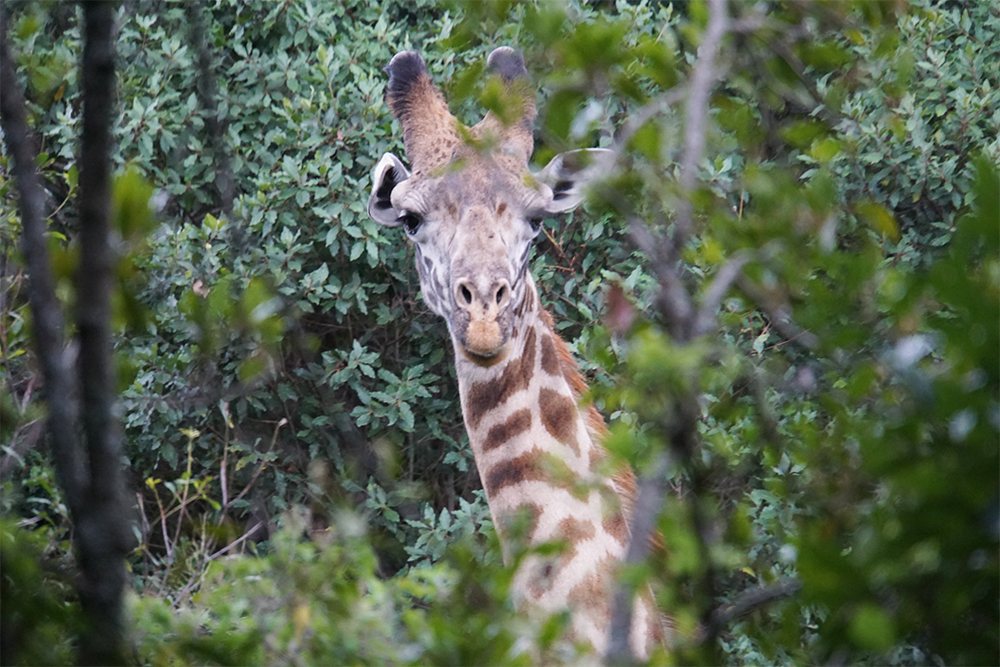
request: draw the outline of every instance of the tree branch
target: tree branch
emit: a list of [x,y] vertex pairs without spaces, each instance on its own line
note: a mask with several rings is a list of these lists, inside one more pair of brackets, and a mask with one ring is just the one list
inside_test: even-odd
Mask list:
[[792,321],[787,307],[779,304],[774,304],[772,300],[746,276],[740,274],[736,280],[737,287],[753,301],[764,313],[773,326],[788,340],[809,350],[815,350],[819,344],[819,340],[813,333],[802,329]]
[[689,341],[693,331],[690,327],[694,320],[694,308],[690,294],[683,284],[677,257],[672,244],[663,245],[652,233],[647,225],[636,216],[629,220],[628,228],[629,236],[635,246],[649,258],[650,265],[660,284],[660,290],[657,296],[657,306],[663,316],[665,324],[672,337],[679,342]]
[[[630,528],[632,536],[623,562],[625,566],[641,563],[648,557],[651,543],[649,537],[654,534],[656,522],[663,504],[666,493],[666,486],[663,482],[672,465],[672,457],[669,450],[660,454],[649,474],[640,480],[636,500],[636,504],[633,510]],[[609,642],[605,658],[607,664],[626,664],[632,661],[632,655],[628,640],[632,623],[632,602],[636,591],[623,584],[619,584],[612,600],[612,613],[609,631]]]
[[111,175],[110,154],[112,116],[115,90],[114,4],[105,2],[84,2],[83,7],[85,38],[82,63],[83,122],[79,163],[80,259],[77,276],[77,325],[80,347],[78,366],[81,390],[83,435],[89,459],[90,473],[85,506],[77,519],[77,533],[80,561],[84,580],[81,586],[81,602],[90,626],[82,636],[80,659],[85,664],[123,664],[121,619],[122,593],[126,578],[124,556],[131,546],[122,493],[121,436],[113,411],[115,395],[110,324],[114,257],[110,242]]
[[74,394],[74,382],[70,369],[70,358],[63,339],[64,321],[51,270],[46,238],[47,228],[44,215],[44,197],[36,171],[37,150],[27,127],[24,97],[17,84],[16,69],[8,51],[6,18],[0,29],[0,114],[2,118],[5,141],[14,164],[12,172],[17,185],[22,228],[21,247],[28,269],[28,300],[32,314],[32,330],[43,378],[48,413],[47,424],[57,477],[66,497],[68,506],[75,515],[81,507],[84,494],[86,472],[81,458],[77,436],[77,403]]
[[715,62],[729,23],[726,0],[709,0],[709,21],[691,77],[685,117],[684,149],[680,164],[679,184],[683,198],[678,207],[672,244],[678,248],[683,246],[693,229],[692,210],[690,195],[697,181],[697,167],[704,151],[709,101],[712,86],[717,76]]
[[657,115],[664,112],[669,108],[683,99],[688,90],[683,87],[675,87],[658,96],[637,110],[627,121],[615,138],[614,143],[610,148],[615,151],[616,155],[620,155],[625,149],[628,143],[643,125]]
[[[657,304],[672,337],[678,344],[686,344],[697,333],[699,316],[692,295],[683,284],[680,262],[680,251],[693,230],[691,195],[697,180],[697,166],[704,150],[709,97],[716,74],[715,62],[729,23],[726,0],[709,0],[709,22],[691,75],[686,108],[684,149],[681,160],[679,182],[682,197],[674,218],[674,233],[667,243],[660,243],[637,216],[629,215],[629,234],[634,244],[647,255],[661,287]],[[698,440],[697,427],[700,411],[694,392],[695,381],[692,388],[677,398],[674,414],[666,416],[663,428],[670,445],[640,481],[636,504],[630,522],[630,541],[624,561],[626,565],[641,562],[648,554],[649,542],[666,495],[667,475],[674,456],[684,463],[690,462]],[[632,620],[632,599],[635,592],[620,583],[613,597],[608,649],[605,657],[608,664],[630,663],[633,657],[628,641]],[[695,502],[692,513],[703,556],[707,557],[708,522]],[[725,280],[731,283],[730,273],[740,273],[729,269]],[[711,588],[711,576],[706,578]]]
[[706,335],[716,326],[716,311],[729,289],[740,276],[744,266],[753,259],[753,253],[742,251],[734,254],[717,272],[713,280],[705,292],[695,320],[694,329],[694,336]]
[[49,264],[42,194],[35,168],[37,152],[27,129],[24,98],[16,83],[16,72],[8,50],[6,26],[0,26],[0,108],[5,138],[14,161],[22,220],[22,249],[29,272],[29,302],[33,316],[33,330],[45,384],[48,424],[56,472],[75,523],[75,536],[82,578],[78,589],[89,627],[81,633],[79,659],[82,664],[122,664],[121,596],[126,577],[123,557],[128,548],[130,536],[122,508],[120,439],[113,415],[114,385],[111,371],[110,302],[112,258],[109,243],[110,191],[109,131],[114,88],[113,5],[105,3],[84,3],[85,37],[83,65],[84,114],[80,164],[80,263],[77,279],[77,326],[79,334],[78,369],[81,389],[83,435],[88,455],[84,458],[77,433],[79,412],[69,354],[63,339],[64,322]]
[[711,641],[727,625],[769,603],[779,599],[792,596],[802,588],[802,582],[798,580],[787,580],[778,584],[760,587],[745,591],[732,602],[720,606],[712,613],[710,622],[701,635],[701,642]]
[[190,37],[193,48],[197,54],[199,77],[197,88],[199,102],[204,112],[205,126],[209,134],[215,154],[215,182],[218,192],[220,209],[226,213],[231,212],[235,193],[235,184],[225,138],[225,123],[220,117],[217,101],[217,88],[215,74],[212,65],[212,56],[207,44],[204,18],[204,8],[201,2],[191,1],[186,4],[187,15],[190,26]]

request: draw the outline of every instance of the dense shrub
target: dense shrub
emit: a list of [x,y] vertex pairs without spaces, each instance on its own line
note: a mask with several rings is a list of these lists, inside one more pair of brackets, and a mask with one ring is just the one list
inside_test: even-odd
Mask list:
[[[128,466],[137,500],[141,545],[133,557],[135,640],[140,660],[157,664],[309,662],[527,662],[514,638],[534,635],[545,660],[571,659],[573,650],[554,641],[561,620],[529,628],[504,606],[506,580],[460,416],[445,327],[421,302],[409,245],[365,215],[371,168],[384,151],[403,152],[383,99],[385,63],[400,49],[419,49],[463,122],[478,119],[483,59],[498,44],[518,45],[541,84],[536,161],[576,145],[608,145],[633,130],[615,184],[633,209],[663,234],[681,198],[676,185],[684,114],[667,108],[636,128],[629,122],[688,76],[705,26],[703,4],[625,3],[555,9],[545,4],[295,3],[234,5],[219,2],[199,14],[170,3],[126,4],[120,9],[117,219],[121,253],[117,353]],[[547,225],[531,267],[559,329],[577,354],[613,429],[609,447],[644,472],[662,449],[675,396],[695,388],[703,408],[698,459],[671,472],[676,491],[660,522],[670,550],[647,566],[664,606],[690,634],[713,606],[762,584],[802,577],[803,594],[734,623],[708,650],[683,646],[685,661],[798,663],[828,660],[988,662],[996,656],[997,302],[996,182],[1000,17],[988,3],[922,3],[898,16],[890,5],[843,4],[804,18],[797,4],[776,6],[762,25],[734,36],[716,94],[695,206],[701,227],[683,252],[688,286],[704,295],[728,258],[749,256],[740,289],[721,302],[718,332],[680,348],[664,334],[654,275],[630,243],[621,205],[602,203]],[[69,522],[40,443],[40,409],[15,242],[19,226],[5,156],[0,159],[3,375],[4,512],[19,516],[64,555]],[[17,5],[11,25],[41,147],[57,273],[65,279],[74,263],[79,31],[73,6]],[[3,523],[4,558],[25,582],[43,579],[26,565],[24,534]],[[606,326],[607,287],[620,285],[632,327]],[[37,643],[37,634],[23,649],[37,662],[57,662],[65,645]],[[214,61],[215,116],[198,62],[204,51]],[[706,516],[717,533],[711,544],[695,528]],[[59,606],[44,597],[38,615]],[[781,326],[786,315],[803,331]]]

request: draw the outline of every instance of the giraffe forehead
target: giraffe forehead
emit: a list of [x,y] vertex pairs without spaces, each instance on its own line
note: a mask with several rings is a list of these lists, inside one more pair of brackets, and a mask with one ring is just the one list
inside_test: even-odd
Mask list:
[[536,182],[526,170],[518,170],[509,165],[490,159],[471,159],[458,158],[442,175],[430,176],[415,173],[397,200],[395,191],[393,195],[393,205],[459,225],[465,226],[472,210],[487,211],[496,225],[508,224],[534,209],[543,209],[551,198],[551,192]]

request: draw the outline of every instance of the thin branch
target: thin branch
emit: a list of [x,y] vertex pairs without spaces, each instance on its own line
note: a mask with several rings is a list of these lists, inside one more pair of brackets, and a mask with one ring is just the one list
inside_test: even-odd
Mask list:
[[175,604],[179,604],[190,593],[203,577],[205,572],[205,567],[214,560],[246,541],[250,537],[263,525],[263,521],[258,521],[238,539],[212,554],[206,557],[206,562],[197,568],[183,588],[174,595]]
[[21,247],[28,269],[28,298],[33,320],[32,330],[44,381],[48,414],[47,424],[57,477],[65,493],[69,509],[75,514],[83,506],[85,471],[77,437],[77,406],[69,358],[63,337],[64,321],[51,270],[46,237],[47,230],[44,213],[44,197],[36,171],[37,148],[28,130],[24,99],[8,49],[6,19],[0,28],[0,115],[2,119],[5,141],[14,164],[12,172],[17,185],[22,228]]
[[807,74],[805,67],[785,41],[768,44],[773,53],[781,57],[796,75],[799,81],[812,98],[816,105],[815,112],[826,117],[832,128],[836,127],[843,121],[850,118],[844,116],[838,111],[827,104],[826,100],[817,87],[815,81],[815,77]]
[[709,20],[691,77],[685,117],[684,148],[680,163],[679,186],[684,197],[679,205],[675,221],[674,246],[680,248],[691,234],[693,226],[691,203],[689,197],[697,181],[697,167],[702,157],[706,141],[706,124],[709,108],[709,102],[712,86],[718,74],[715,67],[715,62],[729,23],[726,0],[709,0]]
[[[651,543],[650,536],[654,534],[655,526],[666,495],[666,484],[663,483],[673,463],[670,451],[666,450],[659,455],[650,472],[639,481],[639,486],[630,524],[631,539],[623,562],[625,566],[641,563],[648,557]],[[608,647],[606,653],[606,664],[623,664],[631,662],[633,658],[629,644],[629,639],[633,613],[633,599],[636,591],[620,583],[614,593]]]
[[192,1],[186,4],[187,16],[190,26],[190,38],[194,49],[197,54],[199,78],[197,88],[199,102],[204,112],[205,127],[210,137],[215,153],[215,182],[218,192],[220,209],[226,213],[231,212],[235,193],[235,184],[230,159],[225,140],[225,121],[221,120],[217,102],[217,89],[215,73],[212,64],[212,56],[207,43],[204,17],[205,11],[202,2]]
[[705,335],[714,329],[716,325],[716,312],[723,298],[733,284],[739,277],[744,266],[753,259],[753,253],[746,251],[740,251],[731,256],[716,273],[715,277],[705,292],[695,320],[694,331],[695,336]]
[[787,580],[778,584],[760,587],[745,591],[736,598],[733,602],[722,605],[712,612],[710,624],[701,632],[700,643],[708,642],[715,638],[721,630],[734,621],[776,600],[792,596],[801,589],[803,583],[799,580]]
[[690,340],[692,332],[691,326],[694,320],[694,307],[689,293],[682,282],[674,246],[668,243],[666,247],[652,233],[647,225],[637,217],[629,219],[628,228],[629,236],[635,246],[647,256],[651,268],[659,281],[660,289],[657,299],[657,306],[663,315],[666,327],[676,341],[683,342]]
[[[252,487],[256,480],[267,464],[267,460],[261,460],[258,465],[250,480],[241,492],[227,504],[222,509],[223,513],[229,509],[230,507],[243,498]],[[271,451],[275,446],[279,431],[281,427],[289,423],[288,418],[282,418],[275,427],[271,442],[265,454]]]
[[238,546],[251,537],[257,530],[263,526],[263,521],[257,521],[254,525],[245,532],[241,537],[219,550],[209,556],[207,560],[211,561],[226,553],[235,547]]
[[779,304],[774,304],[770,298],[748,278],[741,274],[736,281],[737,287],[753,301],[764,313],[773,326],[788,340],[809,350],[815,350],[819,344],[819,339],[812,333],[799,327],[791,318],[787,307]]
[[708,103],[712,85],[716,77],[715,60],[726,32],[728,21],[726,0],[709,0],[710,19],[698,52],[697,60],[691,75],[690,92],[686,106],[684,150],[681,161],[680,185],[683,192],[690,192],[697,180],[697,164],[704,150]]
[[621,155],[624,151],[629,142],[643,125],[654,117],[662,113],[683,99],[687,92],[686,87],[675,87],[658,96],[631,115],[616,137],[611,149],[615,151],[616,155]]
[[[690,79],[685,119],[684,149],[681,157],[679,183],[682,197],[674,218],[674,234],[665,244],[656,239],[646,224],[633,214],[629,215],[629,235],[636,247],[645,253],[660,284],[658,305],[671,335],[679,345],[689,342],[697,331],[699,317],[691,294],[682,282],[679,254],[693,229],[691,195],[697,180],[697,166],[704,150],[710,92],[717,75],[715,62],[729,23],[727,0],[709,0],[709,21]],[[630,540],[625,559],[625,564],[640,563],[648,554],[649,542],[666,494],[667,475],[674,456],[684,463],[691,461],[697,442],[697,424],[701,412],[692,389],[677,398],[674,414],[666,415],[662,427],[670,445],[640,481],[635,510],[630,521]],[[634,592],[621,583],[614,594],[606,662],[610,664],[632,663],[633,657],[628,640],[632,623],[632,600]],[[702,556],[707,558],[709,533],[707,520],[695,501],[691,510]],[[726,270],[726,280],[731,283],[730,273],[739,274],[738,268]],[[713,579],[710,571],[705,581],[711,586]],[[721,283],[719,289],[710,291],[710,301],[721,288]]]

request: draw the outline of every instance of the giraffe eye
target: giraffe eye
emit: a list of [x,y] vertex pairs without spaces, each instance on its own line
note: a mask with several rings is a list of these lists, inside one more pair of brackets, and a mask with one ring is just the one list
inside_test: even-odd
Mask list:
[[422,219],[417,215],[407,211],[403,211],[396,221],[397,223],[402,225],[406,233],[411,236],[415,234],[422,222]]

